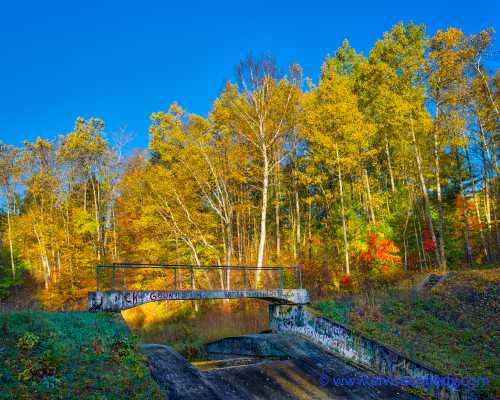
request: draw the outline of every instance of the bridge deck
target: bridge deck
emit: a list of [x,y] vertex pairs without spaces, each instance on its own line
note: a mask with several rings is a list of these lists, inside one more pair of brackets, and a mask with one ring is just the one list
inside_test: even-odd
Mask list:
[[160,290],[152,291],[142,290],[104,291],[90,292],[88,296],[88,307],[89,311],[99,311],[116,312],[150,302],[170,300],[194,300],[217,299],[232,299],[253,298],[266,300],[272,302],[288,304],[307,304],[309,301],[308,291],[304,289],[264,289],[260,290]]

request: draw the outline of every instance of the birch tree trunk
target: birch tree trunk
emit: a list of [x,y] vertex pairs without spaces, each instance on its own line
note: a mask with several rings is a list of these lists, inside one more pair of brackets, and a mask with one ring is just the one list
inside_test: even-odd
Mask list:
[[265,247],[266,233],[266,223],[268,200],[269,172],[269,162],[268,157],[267,148],[265,144],[262,145],[263,167],[262,196],[262,201],[259,242],[257,262],[256,279],[256,287],[258,288],[260,283],[261,275],[261,269],[263,265]]
[[280,181],[279,154],[277,154],[276,166],[275,173],[275,218],[276,240],[276,258],[279,259],[280,257],[281,249],[280,226]]
[[[429,228],[431,235],[431,239],[436,243],[437,243],[433,225],[432,217],[430,211],[430,205],[427,190],[427,186],[424,178],[421,159],[420,154],[417,143],[414,129],[413,124],[413,118],[410,119],[411,124],[411,128],[412,140],[414,148],[417,164],[418,173],[420,181],[424,202],[425,213],[427,218]],[[441,258],[441,254],[437,245],[435,248],[436,259],[439,266],[442,267]]]
[[391,188],[392,193],[396,192],[395,191],[395,184],[393,174],[391,159],[390,154],[389,144],[386,131],[384,133],[385,151],[386,153],[390,178]]
[[475,208],[476,215],[478,222],[481,242],[485,256],[485,259],[489,262],[491,261],[488,246],[486,241],[482,224],[482,220],[478,202],[476,194],[476,184],[475,179],[473,173],[472,165],[467,147],[468,146],[464,146],[465,153],[467,161],[468,166],[469,174],[471,178],[472,192],[473,200]]
[[371,217],[371,221],[374,223],[376,222],[375,217],[371,193],[370,185],[368,175],[366,168],[364,170],[364,179],[367,192],[368,200],[369,216],[369,220]]
[[296,215],[295,220],[296,224],[295,234],[296,232],[295,237],[297,252],[298,256],[300,257],[302,253],[301,238],[301,217],[300,210],[299,195],[297,186],[295,183],[294,193],[295,191],[295,211]]
[[13,250],[12,233],[11,222],[10,209],[9,200],[9,196],[7,196],[7,203],[6,207],[7,211],[7,216],[8,234],[9,248],[10,252],[10,256],[12,275],[12,276],[15,281],[16,275],[16,269],[14,259]]
[[[439,144],[437,131],[437,127],[435,125],[433,130],[434,152],[434,157],[435,173],[436,185],[438,208],[438,218],[439,240],[438,245],[439,249],[440,259],[441,268],[445,271],[447,270],[446,259],[444,245],[444,230],[443,213],[442,198],[440,176]],[[439,108],[436,103],[436,122],[439,115]]]
[[[464,251],[467,264],[471,268],[473,264],[473,259],[471,243],[470,238],[470,232],[468,218],[467,200],[465,195],[465,191],[464,187],[463,178],[460,165],[458,165],[459,172],[460,185],[460,189],[463,201],[462,200],[463,222],[464,246]],[[457,164],[459,164],[458,155],[457,153]]]
[[114,203],[110,206],[112,207],[111,213],[112,211],[112,216],[113,236],[113,261],[116,262],[118,258],[118,236],[116,228],[116,217]]
[[94,212],[96,227],[96,255],[98,260],[101,260],[101,252],[100,245],[101,247],[100,232],[101,231],[99,217],[98,203],[98,199],[96,191],[96,186],[94,182],[93,176],[91,176],[92,189],[94,201]]
[[40,255],[44,280],[44,285],[45,289],[49,289],[49,281],[51,274],[50,268],[50,264],[47,256],[44,242],[42,236],[41,238],[41,233],[39,233],[36,227],[36,225],[33,226],[33,227],[35,235],[37,239],[39,246]]
[[240,213],[238,210],[236,213],[236,220],[237,240],[238,262],[239,265],[243,264],[242,263],[242,239],[241,228],[240,217]]
[[343,229],[344,250],[345,264],[345,270],[347,275],[351,274],[350,273],[349,247],[347,232],[346,216],[345,213],[344,200],[343,185],[339,153],[337,144],[335,144],[337,165],[337,169],[339,182],[339,188],[341,204],[342,225]]

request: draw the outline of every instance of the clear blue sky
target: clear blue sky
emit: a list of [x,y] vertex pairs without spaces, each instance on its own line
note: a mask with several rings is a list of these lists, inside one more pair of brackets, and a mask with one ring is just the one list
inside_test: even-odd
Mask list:
[[500,21],[500,4],[495,0],[455,1],[424,0],[416,1],[300,1],[251,0],[247,1],[126,1],[12,1],[3,1],[0,12],[0,141],[18,145],[25,139],[32,140],[38,136],[50,137],[70,131],[77,116],[103,118],[108,134],[124,126],[136,136],[129,148],[146,146],[148,138],[149,114],[166,108],[175,100],[189,111],[206,115],[227,79],[234,79],[234,66],[248,54],[272,53],[282,67],[296,61],[302,65],[306,76],[317,79],[320,66],[327,53],[333,53],[346,37],[358,51],[367,53],[374,42],[395,23],[401,20],[426,24],[428,33],[455,25],[470,34],[491,26],[497,28]]

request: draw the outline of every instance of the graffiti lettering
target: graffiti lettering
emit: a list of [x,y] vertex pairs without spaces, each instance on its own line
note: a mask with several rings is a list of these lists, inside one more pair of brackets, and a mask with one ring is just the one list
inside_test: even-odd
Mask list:
[[[424,378],[435,379],[442,378],[439,374],[396,352],[355,332],[350,329],[324,317],[317,317],[307,311],[301,306],[272,304],[270,308],[270,324],[273,332],[287,332],[306,337],[313,342],[345,358],[384,374],[399,376],[407,376],[417,379]],[[443,393],[436,388],[426,388],[427,392],[438,399],[456,399],[460,398],[474,399],[478,398],[466,387],[462,386],[458,388],[446,388]],[[458,395],[455,391],[462,392]]]

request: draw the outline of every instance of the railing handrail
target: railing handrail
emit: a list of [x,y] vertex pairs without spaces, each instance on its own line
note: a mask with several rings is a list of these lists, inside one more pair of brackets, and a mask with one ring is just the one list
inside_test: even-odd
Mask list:
[[153,268],[176,269],[218,269],[223,270],[227,269],[242,270],[273,270],[277,271],[283,269],[297,270],[298,266],[262,266],[262,267],[246,265],[202,265],[180,264],[145,263],[117,262],[118,263],[96,265],[96,268],[144,268]]
[[177,286],[177,270],[189,270],[191,273],[191,280],[193,280],[195,270],[199,270],[226,271],[227,275],[231,270],[238,271],[245,271],[244,277],[245,287],[247,283],[246,271],[270,271],[279,272],[280,276],[280,288],[283,289],[284,285],[284,274],[285,270],[294,270],[299,281],[299,287],[302,288],[302,265],[286,266],[263,266],[261,267],[253,265],[201,265],[179,264],[147,263],[121,262],[117,262],[110,264],[101,264],[96,266],[96,290],[99,291],[100,287],[100,271],[103,269],[112,269],[112,287],[114,287],[116,269],[154,269],[175,270],[175,286]]

